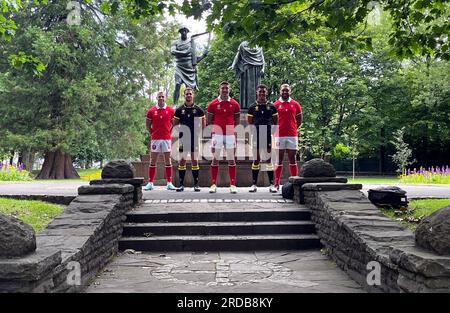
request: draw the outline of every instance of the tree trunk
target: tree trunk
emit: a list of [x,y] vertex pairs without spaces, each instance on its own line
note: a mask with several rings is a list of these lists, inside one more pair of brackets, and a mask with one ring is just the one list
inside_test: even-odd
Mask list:
[[380,138],[379,157],[379,174],[382,176],[385,170],[385,166],[384,163],[386,155],[385,133],[385,129],[383,126],[380,131]]
[[13,163],[15,151],[11,151],[11,155],[13,156],[10,157],[9,164],[12,165],[13,165]]
[[24,150],[26,151],[22,151],[19,155],[19,158],[18,163],[23,165],[23,168],[29,172],[31,172],[33,169],[34,162],[35,158],[35,154],[34,152],[29,150]]
[[79,178],[79,176],[74,168],[72,163],[72,159],[70,155],[65,153],[59,150],[52,152],[48,152],[45,154],[44,163],[40,172],[36,178],[39,179],[75,179]]

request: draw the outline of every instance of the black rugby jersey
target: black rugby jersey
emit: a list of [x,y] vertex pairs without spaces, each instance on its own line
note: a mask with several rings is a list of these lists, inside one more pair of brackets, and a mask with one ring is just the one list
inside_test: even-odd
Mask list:
[[179,120],[179,124],[188,126],[191,131],[191,134],[193,134],[194,128],[195,119],[197,116],[199,125],[196,127],[199,127],[201,122],[201,118],[204,118],[205,116],[204,110],[200,107],[194,104],[193,106],[189,107],[184,104],[184,105],[176,109],[175,113],[174,118]]
[[276,107],[270,102],[266,102],[266,104],[260,104],[256,102],[254,104],[249,107],[247,114],[248,115],[253,117],[253,123],[255,126],[264,125],[273,125],[273,116],[277,116],[278,114]]

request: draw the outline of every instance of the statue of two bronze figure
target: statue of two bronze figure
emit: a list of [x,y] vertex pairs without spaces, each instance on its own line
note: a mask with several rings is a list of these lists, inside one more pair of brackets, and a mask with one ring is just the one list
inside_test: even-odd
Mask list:
[[[240,81],[240,102],[241,109],[246,109],[256,101],[256,87],[261,83],[261,79],[264,74],[265,64],[262,48],[258,47],[250,47],[248,41],[243,41],[239,47],[233,62],[229,69],[233,69]],[[180,39],[174,42],[171,48],[171,53],[176,57],[175,82],[175,88],[173,98],[175,107],[178,103],[181,85],[198,90],[198,82],[196,69],[196,65],[208,55],[208,46],[201,56],[197,56],[195,38],[209,33],[205,32],[188,37],[189,29],[184,26],[179,29],[180,35]]]

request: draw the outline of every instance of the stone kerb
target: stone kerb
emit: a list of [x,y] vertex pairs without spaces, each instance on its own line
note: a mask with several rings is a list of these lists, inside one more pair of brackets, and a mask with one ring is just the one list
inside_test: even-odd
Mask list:
[[42,231],[36,237],[37,251],[15,259],[0,259],[0,292],[75,292],[82,291],[99,271],[118,251],[118,241],[121,235],[126,212],[134,205],[134,186],[127,184],[110,184],[106,185],[97,185],[83,186],[79,188],[79,194],[62,213],[58,216]]
[[[450,292],[450,256],[441,256],[416,246],[414,235],[411,231],[389,218],[385,217],[377,207],[372,204],[360,190],[361,184],[317,183],[303,184],[306,205],[312,209],[312,219],[316,224],[317,233],[329,256],[356,281],[368,291],[373,292]],[[379,281],[375,279],[378,272]]]

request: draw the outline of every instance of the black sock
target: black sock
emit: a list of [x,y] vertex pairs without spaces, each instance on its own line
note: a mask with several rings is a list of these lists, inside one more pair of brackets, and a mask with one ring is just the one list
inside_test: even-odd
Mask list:
[[180,186],[184,186],[184,181],[186,170],[186,166],[179,166],[178,168],[179,174]]
[[194,186],[197,186],[199,182],[199,166],[192,166],[192,173],[194,181]]
[[252,167],[252,173],[253,185],[257,185],[257,182],[260,169],[260,165],[255,165],[253,162]]
[[269,184],[272,185],[273,185],[274,181],[274,174],[273,170],[268,170],[267,172],[269,180]]

